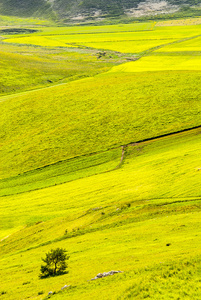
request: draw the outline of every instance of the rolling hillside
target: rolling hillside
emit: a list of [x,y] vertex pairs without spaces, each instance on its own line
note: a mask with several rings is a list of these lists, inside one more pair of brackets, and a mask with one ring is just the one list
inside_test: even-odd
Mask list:
[[[200,120],[200,55],[198,42],[201,32],[200,25],[179,26],[175,32],[175,26],[159,27],[149,27],[145,24],[136,24],[120,26],[115,25],[107,26],[68,28],[49,28],[40,32],[12,38],[8,35],[4,42],[11,43],[15,50],[18,45],[30,43],[30,49],[34,49],[35,58],[29,59],[23,55],[17,55],[32,73],[24,78],[25,85],[35,72],[35,78],[39,77],[38,70],[46,74],[43,84],[55,83],[53,75],[54,69],[58,74],[58,79],[67,77],[69,71],[71,75],[76,74],[73,68],[77,67],[77,72],[82,76],[83,69],[93,63],[91,71],[100,68],[102,73],[105,68],[114,63],[113,56],[117,52],[109,52],[102,58],[96,58],[89,60],[90,54],[79,52],[90,44],[105,48],[109,41],[117,49],[122,40],[128,52],[134,52],[130,57],[141,58],[135,61],[125,63],[113,68],[108,72],[96,76],[38,90],[2,97],[0,101],[1,113],[0,125],[1,129],[1,151],[0,178],[6,178],[72,158],[110,150],[128,144],[201,125]],[[65,58],[59,53],[57,58],[55,51],[55,47],[69,48],[68,61],[68,72],[63,69]],[[69,60],[72,56],[72,48],[78,57],[74,64],[69,64]],[[141,45],[142,52],[130,46],[132,39],[137,45]],[[45,43],[52,46],[51,51],[44,49]],[[186,51],[187,45],[191,46],[191,50],[196,49],[193,53]],[[38,67],[31,71],[30,66],[37,63]],[[34,43],[41,48],[40,52],[35,50]],[[13,60],[17,56],[9,55],[7,59]],[[153,48],[153,41],[157,46]],[[147,72],[145,81],[144,72]],[[182,47],[183,53],[179,55]]]
[[[186,73],[170,72],[159,74],[146,74],[146,83],[143,75],[129,75],[113,74],[77,81],[64,85],[4,98],[0,103],[2,117],[0,121],[1,131],[1,178],[15,175],[51,164],[63,160],[79,156],[108,150],[112,148],[165,134],[200,125],[200,82],[201,78],[200,73],[194,72]],[[165,88],[161,92],[161,86]],[[171,85],[171,89],[167,88]]]
[[[100,26],[54,26],[51,22],[41,23],[35,20],[4,17],[1,24],[0,51],[0,153],[0,296],[1,300],[32,299],[40,300],[51,299],[89,300],[94,299],[114,300],[127,299],[149,299],[158,300],[201,299],[201,195],[200,191],[201,173],[201,45],[201,20],[198,18]],[[70,256],[66,274],[39,279],[41,260],[50,249],[65,248]],[[31,2],[38,11],[60,10],[59,3]],[[122,271],[111,276],[92,280],[97,274],[112,271]],[[20,12],[23,1],[17,6]],[[76,12],[77,1],[72,9]],[[9,1],[3,6],[9,8]]]
[[[24,298],[45,299],[49,291],[55,292],[52,299],[90,299],[99,298],[100,292],[103,299],[143,299],[148,297],[152,299],[176,299],[186,297],[200,299],[200,271],[201,261],[200,238],[201,234],[200,213],[200,129],[148,142],[131,145],[127,147],[122,167],[112,171],[76,180],[60,185],[25,193],[1,197],[1,241],[0,245],[2,278],[1,285],[1,299],[9,299]],[[69,268],[69,274],[40,280],[38,276],[42,257],[50,250],[59,247],[67,249],[70,255]],[[114,270],[122,270],[124,273],[93,281],[89,280],[99,273]],[[61,291],[63,285],[72,285],[69,289]],[[13,287],[13,279],[16,283]]]

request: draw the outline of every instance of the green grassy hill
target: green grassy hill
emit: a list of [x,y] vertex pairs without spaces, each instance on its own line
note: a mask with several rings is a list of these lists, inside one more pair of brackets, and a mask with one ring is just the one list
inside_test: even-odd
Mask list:
[[7,96],[1,99],[0,105],[2,117],[0,121],[1,131],[1,177],[8,177],[78,156],[108,150],[119,146],[168,133],[200,125],[200,83],[201,77],[199,72],[165,72],[161,73],[146,73],[146,82],[143,74],[109,74],[73,82],[68,84],[12,96]]
[[[201,129],[201,95],[200,91],[201,71],[200,67],[201,55],[200,43],[201,23],[198,18],[164,22],[106,26],[58,27],[43,27],[39,24],[22,26],[27,32],[2,32],[0,44],[1,63],[0,96],[0,269],[1,276],[0,298],[8,300],[25,299],[49,299],[48,292],[52,291],[51,299],[153,299],[201,299],[201,253],[200,242],[201,232],[200,213],[201,149],[200,145]],[[41,259],[49,251],[58,247],[66,248],[70,256],[68,274],[43,279],[39,278]],[[91,281],[97,274],[119,269],[122,273]],[[71,286],[61,290],[66,284]],[[5,25],[0,30],[5,30]]]
[[[200,236],[201,232],[200,219],[200,129],[192,131],[148,142],[131,145],[126,148],[123,164],[121,168],[113,171],[77,180],[58,186],[12,196],[1,197],[1,266],[3,277],[1,284],[2,299],[10,299],[34,297],[34,299],[43,299],[50,291],[57,292],[52,299],[91,299],[98,298],[100,293],[104,299],[127,299],[131,298],[142,299],[148,297],[152,299],[175,299],[186,297],[200,299]],[[38,278],[41,260],[45,253],[55,247],[65,247],[70,253],[69,274],[42,280]],[[99,273],[115,269],[123,271],[123,273],[94,281],[89,280]],[[66,284],[70,284],[71,288],[66,291],[61,292],[61,288]],[[18,283],[14,286],[10,280],[10,276]]]
[[109,60],[103,59],[97,62],[97,51],[89,50],[82,53],[82,51],[72,49],[60,49],[53,47],[50,49],[45,48],[39,49],[35,47],[24,46],[18,47],[14,45],[9,45],[2,44],[0,53],[1,57],[0,68],[2,75],[0,79],[0,96],[22,92],[23,91],[32,90],[63,83],[83,78],[92,76],[105,71],[110,70],[110,68],[118,63],[116,58]]

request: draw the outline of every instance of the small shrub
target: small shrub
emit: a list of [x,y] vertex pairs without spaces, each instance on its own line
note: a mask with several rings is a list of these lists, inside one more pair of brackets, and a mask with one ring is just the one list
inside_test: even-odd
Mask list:
[[26,281],[28,282],[23,282],[23,286],[24,285],[30,284],[30,281]]
[[1,290],[0,295],[5,295],[6,293],[6,291],[2,291]]
[[45,293],[42,291],[40,291],[39,290],[38,295],[41,295]]

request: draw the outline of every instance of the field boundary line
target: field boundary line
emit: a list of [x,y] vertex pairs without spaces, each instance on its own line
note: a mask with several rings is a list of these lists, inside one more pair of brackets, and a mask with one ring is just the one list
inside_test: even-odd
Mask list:
[[201,129],[201,125],[185,129],[178,131],[157,136],[129,143],[124,145],[112,147],[106,150],[102,151],[94,152],[73,157],[65,160],[61,160],[54,163],[37,168],[23,173],[18,175],[2,179],[2,181],[4,180],[8,180],[16,177],[25,175],[29,173],[31,173],[38,170],[42,170],[48,167],[72,160],[73,159],[75,159],[83,157],[88,157],[102,153],[117,149],[121,147],[122,151],[120,162],[115,168],[90,175],[72,180],[66,181],[56,184],[40,188],[36,188],[16,193],[13,193],[2,195],[0,197],[4,197],[21,194],[23,193],[27,193],[38,190],[49,188],[55,186],[56,186],[77,180],[85,178],[102,174],[111,172],[117,170],[121,168],[123,164],[125,159],[126,149],[129,146],[139,146],[144,143],[149,142],[154,142],[161,139],[179,135],[180,134],[197,130],[197,129]]

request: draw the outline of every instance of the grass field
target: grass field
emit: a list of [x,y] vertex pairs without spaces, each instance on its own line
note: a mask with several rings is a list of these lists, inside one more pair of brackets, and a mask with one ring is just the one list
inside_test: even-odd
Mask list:
[[154,27],[156,23],[138,23],[140,24],[126,25],[117,25],[90,27],[85,27],[83,29],[78,26],[77,28],[68,27],[64,28],[48,28],[48,31],[41,27],[41,31],[33,35],[15,36],[11,38],[9,36],[3,41],[7,43],[18,44],[36,45],[46,47],[78,47],[82,48],[89,47],[101,49],[110,50],[126,53],[139,53],[157,46],[164,45],[186,38],[196,36],[201,33],[201,29],[200,25],[184,26],[176,26],[176,31],[174,27]]
[[163,51],[168,52],[181,52],[179,51],[186,52],[192,52],[201,51],[201,38],[200,36],[196,38],[186,41],[179,43],[166,46],[164,49],[160,48],[157,52]]
[[[138,47],[133,47],[129,45],[132,41],[134,37],[134,33],[144,32],[153,30],[155,23],[137,23],[135,24],[114,25],[106,26],[98,26],[94,27],[90,26],[83,27],[79,26],[75,27],[53,28],[49,28],[47,29],[41,28],[40,32],[30,36],[21,36],[5,39],[7,43],[35,45],[46,47],[77,47],[82,48],[89,47],[97,49],[103,49],[105,46],[105,49],[126,53],[131,52],[139,52],[148,48],[144,45],[142,40],[140,46],[138,42]],[[150,41],[151,44],[158,45],[161,41]],[[127,46],[121,45],[122,42],[127,42]]]
[[115,34],[108,34],[107,35],[103,34],[94,34],[86,35],[84,34],[80,36],[76,35],[74,36],[70,35],[68,36],[64,35],[56,37],[48,36],[40,36],[15,38],[6,40],[6,42],[13,43],[20,43],[29,45],[34,45],[54,47],[58,46],[59,47],[79,47],[84,48],[88,47],[98,49],[102,49],[116,51],[124,53],[139,53],[148,49],[158,46],[162,44],[167,44],[175,40],[170,38],[166,39],[148,38],[143,39],[143,36],[140,40],[138,35],[135,41],[135,36],[133,36],[133,33]]
[[[99,292],[106,299],[128,298],[130,294],[142,299],[149,294],[151,298],[156,293],[157,299],[177,299],[179,295],[195,296],[199,299],[200,237],[201,232],[200,221],[200,129],[187,133],[179,134],[154,141],[129,146],[126,151],[123,167],[115,171],[78,180],[55,187],[13,196],[1,197],[1,236],[12,235],[1,242],[1,264],[4,271],[4,281],[1,286],[1,290],[6,292],[2,299],[13,299],[18,295],[24,298],[30,296],[37,298],[38,292],[42,292],[46,295],[50,290],[58,291],[66,284],[71,284],[72,288],[67,293],[55,295],[55,299],[77,299],[81,297],[85,299],[91,299],[98,296]],[[71,257],[69,264],[69,275],[60,276],[43,280],[38,279],[40,260],[49,249],[59,246],[67,248]],[[98,273],[111,269],[120,269],[125,273],[93,282],[86,282]],[[12,280],[19,282],[16,287],[10,288],[13,283],[8,281],[12,273]],[[197,279],[198,285],[196,291],[193,286]],[[176,292],[177,285],[181,286],[181,290]],[[153,290],[152,286],[155,282],[158,286]]]
[[93,76],[108,70],[113,66],[125,60],[124,57],[118,57],[118,55],[111,54],[109,59],[108,56],[97,59],[97,55],[98,51],[66,49],[47,49],[28,46],[20,46],[0,44],[0,57],[1,55],[0,70],[2,75],[0,79],[0,95],[15,93],[22,91],[44,87],[74,80],[81,78]]
[[1,160],[0,177],[6,177],[13,176],[28,171],[74,157],[91,153],[103,151],[143,139],[200,125],[200,116],[201,112],[199,99],[200,91],[200,73],[194,72],[168,72],[164,73],[147,73],[145,82],[144,75],[112,73],[69,83],[68,84],[1,98],[0,106],[2,117],[0,121],[1,135]]
[[[200,57],[200,31],[199,19],[115,25],[54,27],[49,24],[37,24],[37,20],[24,20],[1,17],[0,22],[1,29],[22,25],[26,29],[36,28],[38,32],[19,34],[5,34],[1,35],[0,54],[1,58],[0,67],[1,74],[0,85],[0,271],[1,280],[0,298],[5,300],[28,299],[48,300],[48,292],[53,291],[52,299],[102,299],[106,300],[135,299],[201,299],[201,249],[200,245],[201,229],[201,196],[200,192],[201,172],[201,149],[200,145],[201,129],[200,86],[201,82]],[[68,274],[39,280],[40,267],[46,252],[58,247],[66,248],[70,256]],[[121,269],[119,274],[91,281],[98,273]],[[61,290],[66,283],[70,288]]]
[[[150,49],[138,60],[134,62],[125,63],[115,67],[110,72],[144,72],[151,71],[184,70],[188,71],[193,70],[201,70],[201,56],[200,31],[200,24],[197,28],[197,35],[180,39],[175,41],[173,40],[168,43],[160,44],[160,46]],[[184,26],[178,26],[180,33],[182,28],[187,28]],[[172,29],[177,27],[168,27]],[[176,32],[173,29],[172,32]]]
[[56,185],[81,178],[90,176],[95,174],[102,173],[114,170],[120,164],[122,151],[120,148],[116,149],[97,154],[83,156],[79,157],[69,160],[58,162],[52,165],[48,165],[48,166],[31,171],[15,177],[11,177],[0,181],[0,196],[5,195],[15,194],[37,189]]
[[165,55],[163,54],[162,56],[156,55],[152,54],[154,55],[147,56],[135,62],[131,62],[123,64],[113,68],[110,72],[132,72],[163,71],[179,70],[188,71],[192,70],[197,71],[195,70],[200,71],[201,69],[201,55]]
[[110,33],[131,32],[136,32],[140,31],[140,32],[152,30],[156,23],[154,22],[149,22],[143,23],[139,22],[141,23],[124,24],[99,26],[81,26],[77,25],[73,26],[43,26],[44,27],[39,26],[37,27],[38,31],[36,34],[38,36],[50,36],[50,35],[54,38],[59,35],[73,35],[81,34],[104,33]]

